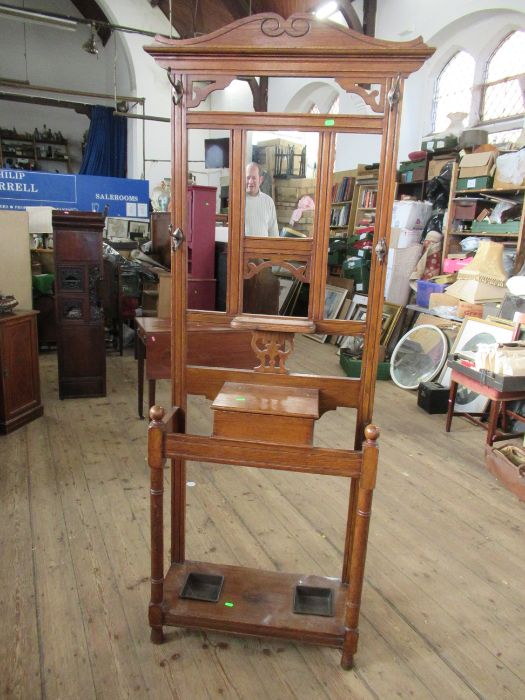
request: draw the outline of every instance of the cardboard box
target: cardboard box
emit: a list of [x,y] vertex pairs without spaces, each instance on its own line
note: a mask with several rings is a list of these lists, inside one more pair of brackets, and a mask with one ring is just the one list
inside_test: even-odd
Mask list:
[[463,318],[466,316],[481,318],[483,317],[483,304],[478,304],[465,302],[460,300],[457,305],[457,315],[459,318]]
[[428,308],[431,309],[441,306],[450,307],[456,307],[458,302],[457,298],[444,292],[434,292],[430,294]]
[[403,229],[423,229],[431,214],[432,208],[432,204],[428,202],[405,200],[394,201],[392,216],[392,227]]
[[520,187],[525,187],[525,177],[520,186],[506,181],[501,177],[501,174],[496,167],[493,183],[493,188],[498,189],[511,190]]
[[389,248],[385,285],[385,301],[401,305],[406,305],[410,295],[410,290],[409,278],[421,256],[423,246],[418,244],[407,248]]
[[456,159],[448,157],[440,158],[435,157],[429,162],[427,175],[427,179],[430,180],[438,176],[447,163],[453,163]]
[[391,248],[407,248],[419,244],[422,236],[422,229],[392,228],[390,238],[389,244]]
[[459,172],[459,178],[474,178],[493,175],[495,168],[495,153],[492,151],[487,151],[485,152],[473,153],[465,155],[460,161]]

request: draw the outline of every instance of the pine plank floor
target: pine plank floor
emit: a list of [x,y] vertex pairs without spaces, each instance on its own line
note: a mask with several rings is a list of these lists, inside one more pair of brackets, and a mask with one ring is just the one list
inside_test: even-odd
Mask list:
[[[351,672],[340,670],[338,650],[177,629],[169,629],[164,646],[150,644],[147,611],[149,596],[149,477],[146,456],[146,423],[136,416],[136,364],[129,349],[123,358],[108,354],[108,396],[102,399],[58,401],[56,354],[40,355],[44,416],[0,440],[0,697],[21,699],[148,698],[334,699],[389,700],[393,698],[484,700],[513,700],[525,697],[525,507],[486,471],[483,464],[484,432],[460,419],[454,419],[450,435],[444,432],[444,416],[430,416],[417,408],[415,394],[399,390],[390,382],[377,383],[375,421],[381,428],[379,477],[374,499],[356,666]],[[308,573],[339,575],[343,548],[348,486],[343,479],[192,463],[188,469],[187,554],[191,558]],[[334,347],[299,337],[292,369],[340,374]],[[316,428],[316,445],[345,447],[352,446],[353,410],[343,409],[324,415]],[[192,396],[189,421],[194,433],[210,431],[209,401]],[[169,382],[158,382],[158,403],[169,404]]]

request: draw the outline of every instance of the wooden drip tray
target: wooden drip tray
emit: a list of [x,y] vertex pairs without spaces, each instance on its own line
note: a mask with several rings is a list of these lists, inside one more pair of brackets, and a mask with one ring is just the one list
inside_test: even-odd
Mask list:
[[314,421],[319,417],[319,393],[317,389],[226,382],[213,403],[214,417],[213,436],[256,442],[311,446],[313,442]]
[[[345,634],[344,620],[345,604],[348,587],[338,579],[313,575],[304,575],[254,569],[231,565],[187,561],[182,564],[172,564],[164,581],[163,612],[163,624],[202,629],[208,629],[252,635],[286,638],[337,647],[341,646]],[[181,591],[189,574],[204,574],[208,576],[225,577],[218,603],[211,605],[205,600],[182,598]],[[301,605],[308,605],[316,598],[314,605],[317,611],[300,610],[306,614],[299,614],[294,609],[298,589],[307,593],[301,596]],[[331,599],[332,617],[318,611],[326,609],[326,600]],[[313,590],[317,593],[313,596],[307,592]],[[318,595],[321,590],[330,593]]]

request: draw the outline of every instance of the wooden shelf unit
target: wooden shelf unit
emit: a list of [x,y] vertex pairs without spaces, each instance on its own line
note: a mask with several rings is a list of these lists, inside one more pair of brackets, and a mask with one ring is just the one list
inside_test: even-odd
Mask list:
[[[525,186],[510,186],[506,188],[494,188],[459,190],[457,188],[459,166],[456,162],[453,171],[449,198],[447,223],[444,231],[443,250],[443,260],[451,253],[461,252],[459,241],[463,238],[469,236],[487,237],[499,241],[507,242],[509,246],[516,246],[516,259],[514,267],[515,273],[520,270],[525,262],[525,248],[524,244],[525,230]],[[474,195],[484,195],[487,208],[491,209],[502,198],[522,203],[522,212],[517,232],[477,231],[472,232],[469,228],[457,230],[458,226],[469,226],[470,220],[461,219],[454,216],[456,199],[468,197]],[[462,225],[463,220],[468,222]]]
[[349,228],[349,235],[353,235],[357,227],[366,225],[368,224],[362,223],[362,215],[368,215],[371,221],[370,225],[374,225],[375,219],[376,206],[378,195],[378,183],[377,179],[367,178],[358,178],[354,190],[354,197],[352,203],[352,209]]
[[[388,237],[395,186],[395,162],[403,79],[419,68],[433,52],[420,39],[400,44],[378,40],[316,20],[312,15],[293,15],[286,20],[271,13],[247,17],[211,35],[184,40],[163,40],[162,44],[145,48],[163,69],[168,69],[181,97],[173,107],[172,158],[175,165],[172,182],[172,227],[181,229],[180,244],[172,257],[172,410],[152,406],[148,434],[148,457],[151,473],[151,595],[149,613],[152,642],[163,643],[165,624],[252,635],[262,635],[333,646],[342,650],[341,667],[351,668],[357,647],[359,618],[371,505],[377,470],[379,430],[371,423],[381,327],[386,256],[374,257],[366,321],[327,320],[324,316],[331,199],[337,133],[375,132],[381,134],[383,159],[378,179],[365,185],[378,197],[374,244]],[[344,477],[350,480],[348,514],[340,578],[264,571],[228,564],[196,562],[186,556],[186,460]],[[244,199],[244,167],[250,157],[245,146],[251,129],[291,132],[299,125],[301,129],[319,134],[315,221],[312,238],[244,237],[242,230]],[[228,279],[225,313],[188,310],[188,243],[185,239],[188,142],[188,128],[230,130],[230,159]],[[363,115],[268,114],[195,111],[206,95],[229,84],[233,76],[334,77],[348,92],[360,94],[374,114],[369,123]],[[296,333],[364,334],[366,339],[361,378],[291,374],[285,366]],[[244,281],[274,265],[286,265],[292,276],[311,285],[307,318],[243,314]],[[188,335],[191,324],[230,323],[232,329],[252,332],[253,370],[189,365],[188,360]],[[322,414],[342,406],[356,410],[354,449],[335,449],[313,446],[311,426]],[[211,435],[193,434],[187,422],[187,394],[200,394],[213,401],[214,427]],[[170,513],[171,564],[164,570],[164,461],[171,460]],[[209,601],[185,597],[189,574],[216,589]],[[333,602],[331,611],[320,613],[313,599],[325,597]],[[262,415],[266,424],[280,430],[261,436],[257,423]],[[201,84],[211,64],[214,70],[205,91],[193,84]],[[281,429],[280,419],[287,421],[287,430]],[[216,582],[224,577],[222,590]]]
[[38,163],[45,162],[62,163],[65,167],[65,172],[70,173],[70,163],[68,145],[68,141],[64,139],[49,140],[38,139],[34,136],[24,135],[16,136],[0,135],[0,167],[6,167],[6,163],[10,162],[12,167],[31,170],[37,169]]

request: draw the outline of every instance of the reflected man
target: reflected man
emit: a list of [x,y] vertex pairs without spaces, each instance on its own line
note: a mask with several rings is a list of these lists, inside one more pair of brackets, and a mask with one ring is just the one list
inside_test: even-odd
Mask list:
[[278,236],[279,232],[275,205],[273,199],[260,190],[264,177],[261,173],[260,166],[254,162],[250,162],[246,168],[246,187],[245,220],[245,235],[252,236]]

